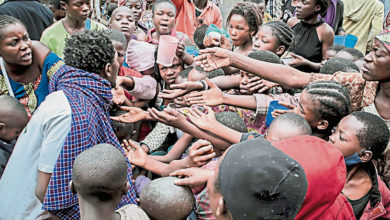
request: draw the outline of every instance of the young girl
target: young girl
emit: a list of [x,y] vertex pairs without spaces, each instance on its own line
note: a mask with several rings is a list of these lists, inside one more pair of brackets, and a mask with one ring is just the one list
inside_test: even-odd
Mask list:
[[126,38],[128,44],[132,38],[135,28],[135,16],[132,12],[128,7],[121,6],[121,7],[116,8],[113,12],[111,17],[109,21],[109,28],[120,31],[123,33]]
[[271,21],[271,22],[263,24],[254,38],[253,47],[254,50],[266,50],[270,51],[274,53],[280,57],[292,46],[294,42],[293,33],[292,29],[286,24],[280,21]]
[[31,41],[24,25],[21,21],[13,17],[6,15],[0,15],[0,54],[1,58],[0,87],[0,94],[9,95],[14,97],[20,101],[25,107],[29,117],[31,116],[48,94],[48,83],[51,77],[64,63],[57,55],[52,52],[43,44],[37,41]]
[[295,47],[291,50],[294,60],[289,64],[294,67],[299,67],[300,70],[308,72],[314,71],[316,66],[319,66],[327,49],[333,44],[334,38],[333,29],[322,20],[318,20],[318,15],[325,15],[328,5],[328,0],[300,0],[296,9],[296,18],[291,18],[288,22],[294,33]]
[[132,39],[136,39],[138,40],[145,41],[147,40],[147,36],[148,30],[142,22],[140,22],[142,11],[143,13],[143,4],[142,0],[127,0],[124,6],[128,7],[132,12],[134,16],[135,24],[136,24],[134,34],[132,35]]

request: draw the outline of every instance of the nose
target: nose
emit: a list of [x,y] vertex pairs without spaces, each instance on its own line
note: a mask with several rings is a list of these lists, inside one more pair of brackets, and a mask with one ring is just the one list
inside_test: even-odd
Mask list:
[[255,40],[253,44],[253,48],[258,49],[256,50],[260,49],[260,40]]
[[231,28],[231,32],[230,30],[232,36],[236,36],[237,32],[235,28]]
[[22,40],[21,43],[21,48],[19,48],[23,51],[29,48],[29,46],[28,41],[26,41]]
[[372,51],[370,52],[366,55],[364,57],[364,61],[367,62],[371,62],[372,60],[371,52],[372,53],[374,52]]
[[333,144],[334,144],[335,133],[334,135],[334,133],[330,135],[329,138],[329,142]]
[[82,11],[85,12],[89,11],[90,9],[90,8],[89,4],[83,4],[82,7]]

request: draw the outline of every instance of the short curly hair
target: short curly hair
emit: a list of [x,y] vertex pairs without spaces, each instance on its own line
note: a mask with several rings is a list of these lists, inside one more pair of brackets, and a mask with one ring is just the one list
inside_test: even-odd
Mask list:
[[64,52],[64,59],[66,64],[88,72],[99,74],[105,67],[107,63],[112,63],[115,57],[115,50],[112,42],[106,34],[102,31],[82,31],[74,34],[66,40]]
[[227,23],[229,23],[232,16],[235,15],[240,15],[244,17],[247,22],[249,27],[249,31],[253,31],[256,35],[259,29],[259,28],[262,24],[263,23],[261,14],[259,12],[254,4],[250,2],[244,2],[242,3],[237,3],[230,12],[227,18]]

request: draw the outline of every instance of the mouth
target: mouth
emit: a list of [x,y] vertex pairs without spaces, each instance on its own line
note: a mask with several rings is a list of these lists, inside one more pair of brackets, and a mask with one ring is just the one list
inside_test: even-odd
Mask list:
[[164,29],[168,29],[168,24],[160,24],[160,28]]
[[362,67],[362,69],[361,69],[363,73],[368,74],[366,73],[370,72],[365,64],[363,64]]
[[21,59],[24,61],[30,61],[32,58],[32,53],[30,52],[28,52],[24,54],[21,56]]
[[123,26],[122,25],[121,30],[122,32],[126,32],[130,31],[130,28]]

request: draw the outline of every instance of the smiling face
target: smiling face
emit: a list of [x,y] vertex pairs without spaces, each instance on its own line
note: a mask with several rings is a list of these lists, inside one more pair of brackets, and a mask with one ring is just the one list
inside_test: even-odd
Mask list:
[[129,8],[132,12],[134,15],[135,23],[138,23],[139,19],[140,20],[142,12],[143,12],[142,6],[139,0],[128,0],[125,4],[125,6]]
[[241,15],[236,14],[232,15],[229,21],[229,34],[231,37],[233,44],[233,45],[237,47],[242,45],[251,40],[252,36],[253,33],[251,33],[249,25],[245,18]]
[[253,50],[267,50],[272,52],[280,56],[285,52],[284,47],[280,45],[278,38],[273,34],[272,28],[266,25],[263,25],[259,30],[255,37],[253,44]]
[[120,31],[124,34],[127,40],[129,40],[134,32],[135,27],[135,23],[133,14],[132,14],[131,10],[126,7],[120,7],[115,10],[110,20],[110,28],[113,29]]
[[373,81],[388,82],[390,79],[390,52],[383,44],[380,40],[376,39],[375,39],[373,47],[371,52],[364,57],[365,62],[362,69],[363,73],[363,78],[368,81]]
[[175,56],[175,57],[172,63],[172,66],[168,67],[164,66],[165,65],[158,64],[158,66],[160,73],[162,79],[169,85],[174,84],[177,76],[183,69],[183,65],[179,58]]
[[2,36],[0,40],[0,56],[9,64],[23,66],[28,66],[32,64],[32,44],[26,29],[24,25],[18,22],[11,25],[5,26],[2,31]]
[[344,157],[348,157],[354,155],[352,154],[360,152],[363,150],[360,146],[360,143],[357,135],[358,131],[364,127],[363,123],[357,120],[355,117],[351,116],[347,116],[343,118],[335,129],[332,135],[329,137],[329,141],[343,153]]
[[69,0],[68,4],[65,4],[64,7],[66,13],[66,17],[67,16],[74,20],[81,21],[85,21],[88,17],[88,16],[90,9],[90,0]]
[[165,2],[164,2],[155,6],[153,17],[153,22],[155,26],[156,30],[159,35],[169,35],[174,27],[175,25],[176,10],[172,4]]

